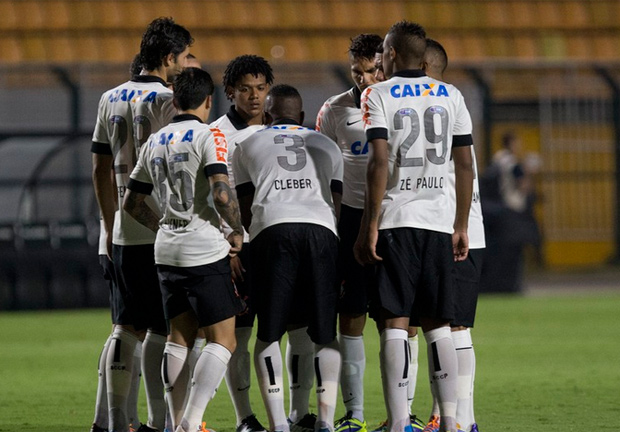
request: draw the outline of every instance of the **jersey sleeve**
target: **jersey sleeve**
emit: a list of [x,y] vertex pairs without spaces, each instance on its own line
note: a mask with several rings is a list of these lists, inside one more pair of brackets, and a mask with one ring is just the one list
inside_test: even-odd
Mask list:
[[366,136],[369,141],[380,138],[384,139],[388,139],[388,129],[386,116],[383,108],[383,103],[378,90],[372,87],[368,87],[363,93],[361,99],[361,105],[362,115]]
[[342,153],[338,146],[335,142],[332,142],[331,150],[332,158],[332,176],[330,184],[330,187],[333,192],[341,194],[343,193],[343,186],[344,164]]
[[243,187],[244,184],[251,184],[252,180],[243,160],[244,156],[244,146],[239,145],[236,149],[233,155],[232,160],[232,168],[235,178],[236,188]]
[[228,146],[225,134],[217,128],[209,128],[210,132],[207,137],[203,149],[203,155],[202,153],[204,171],[206,178],[216,174],[227,174],[228,172],[227,162],[228,156]]
[[105,117],[105,102],[107,98],[107,93],[104,93],[99,101],[97,119],[92,139],[91,153],[106,154],[111,155],[112,153],[107,131],[107,121]]
[[315,130],[335,141],[337,140],[336,133],[335,121],[332,108],[329,99],[323,105],[319,112],[317,116]]
[[456,115],[454,127],[453,131],[453,135],[458,136],[467,135],[471,135],[473,127],[471,117],[469,112],[467,108],[463,97],[461,93],[457,89],[456,109]]

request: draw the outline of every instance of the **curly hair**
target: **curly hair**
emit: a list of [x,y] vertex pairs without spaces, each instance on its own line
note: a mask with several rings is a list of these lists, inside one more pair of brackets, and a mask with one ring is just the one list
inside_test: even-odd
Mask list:
[[378,46],[382,44],[383,40],[382,37],[376,34],[360,34],[351,39],[351,43],[348,52],[353,58],[374,59]]
[[250,74],[257,78],[260,74],[264,76],[267,84],[272,85],[274,78],[272,68],[264,58],[256,55],[242,55],[230,61],[226,68],[223,78],[223,84],[224,88],[230,87],[234,87],[239,80],[245,75]]
[[140,48],[140,58],[139,63],[147,70],[151,71],[161,66],[164,58],[171,53],[176,56],[184,51],[194,41],[189,31],[182,26],[175,23],[172,18],[161,17],[154,20],[149,24],[142,37]]

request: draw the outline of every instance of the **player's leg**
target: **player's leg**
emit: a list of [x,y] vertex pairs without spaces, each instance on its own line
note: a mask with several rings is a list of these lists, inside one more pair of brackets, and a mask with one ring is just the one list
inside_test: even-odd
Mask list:
[[310,393],[314,385],[314,345],[307,332],[308,328],[306,323],[294,325],[289,324],[287,332],[288,336],[285,354],[285,359],[288,376],[289,388],[289,407],[288,420],[291,425],[291,430],[297,432],[313,432],[316,419],[316,415],[309,413],[309,401]]
[[236,414],[237,432],[257,432],[264,431],[264,427],[260,423],[255,416],[252,409],[250,399],[251,375],[251,360],[249,346],[255,315],[252,305],[251,282],[252,273],[250,260],[251,252],[249,243],[245,243],[239,256],[243,266],[246,270],[243,281],[236,281],[236,286],[240,296],[246,301],[247,307],[246,311],[237,318],[235,332],[237,343],[237,347],[230,360],[225,376],[227,386]]
[[336,422],[336,429],[344,431],[354,430],[362,432],[366,430],[366,423],[364,419],[364,388],[363,381],[366,362],[363,335],[366,319],[368,299],[367,293],[369,282],[372,278],[372,268],[359,265],[353,255],[353,247],[360,227],[363,210],[352,208],[343,204],[338,227],[340,236],[339,253],[339,265],[343,281],[343,292],[339,304],[339,342],[342,358],[341,391],[346,411],[346,415]]
[[317,407],[317,418],[315,430],[322,432],[330,432],[334,430],[334,416],[337,402],[341,368],[341,356],[336,336],[337,318],[337,305],[340,289],[337,267],[338,253],[338,239],[332,231],[324,227],[306,223],[303,228],[307,240],[303,258],[300,262],[300,279],[304,283],[298,292],[302,295],[299,310],[305,305],[310,305],[309,316],[309,334],[315,345],[315,358],[314,362],[316,379]]
[[[235,315],[243,311],[243,305],[236,292],[232,281],[228,256],[219,261],[202,266],[187,268],[177,268],[166,266],[160,266],[159,270],[166,313],[168,317],[180,316],[179,311],[191,311],[190,316],[198,326],[191,325],[192,332],[183,332],[183,338],[176,338],[177,321],[170,319],[171,327],[170,340],[186,348],[184,370],[185,377],[189,377],[189,354],[196,337],[196,329],[203,328],[208,342],[202,351],[194,368],[193,381],[184,412],[176,430],[182,432],[193,432],[202,426],[202,420],[207,404],[213,397],[224,376],[229,361],[236,346],[235,333]],[[188,384],[181,382],[176,385],[185,392]],[[178,294],[181,289],[186,296],[175,295],[175,290]],[[162,278],[164,271],[170,272],[166,278]]]
[[289,313],[292,307],[299,260],[296,234],[290,232],[291,227],[299,224],[283,224],[272,226],[262,231],[252,242],[252,271],[255,299],[254,306],[257,312],[258,324],[257,339],[255,347],[254,358],[259,385],[269,420],[269,431],[290,431],[284,407],[284,396],[282,362],[279,341],[286,330],[289,319]]

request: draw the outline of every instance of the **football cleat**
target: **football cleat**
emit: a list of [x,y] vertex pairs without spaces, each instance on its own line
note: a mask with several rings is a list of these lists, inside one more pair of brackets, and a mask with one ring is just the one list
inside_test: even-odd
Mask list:
[[372,430],[371,432],[387,432],[388,428],[388,422],[386,419],[385,421],[381,423],[378,427]]
[[415,432],[419,431],[423,431],[426,425],[424,422],[417,418],[417,416],[412,414],[411,416],[410,414],[410,421],[412,428],[413,431]]
[[254,414],[252,414],[242,420],[241,424],[236,427],[236,432],[266,432],[266,430],[260,423]]
[[432,415],[429,421],[426,425],[423,430],[423,432],[437,432],[439,431],[440,423],[440,417],[435,415]]
[[352,413],[350,410],[345,416],[335,422],[334,427],[334,432],[367,432],[367,423],[358,419],[352,417]]
[[108,432],[108,429],[100,427],[94,423],[93,423],[91,427],[90,432]]
[[477,424],[478,423],[473,423],[471,427],[470,432],[479,432],[479,430]]
[[311,413],[306,413],[301,419],[294,423],[290,422],[290,432],[314,432],[315,422],[316,424],[317,416]]

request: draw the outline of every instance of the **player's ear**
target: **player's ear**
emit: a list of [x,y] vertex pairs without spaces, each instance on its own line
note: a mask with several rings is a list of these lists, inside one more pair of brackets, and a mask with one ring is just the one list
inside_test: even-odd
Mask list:
[[226,86],[225,91],[225,92],[227,99],[233,101],[234,91],[233,87],[229,86]]
[[388,51],[389,57],[393,62],[396,56],[396,52],[393,46],[390,46]]
[[164,56],[163,61],[163,66],[166,67],[170,66],[175,60],[175,55],[172,53],[167,54],[169,55]]
[[212,105],[212,95],[210,95],[206,97],[205,102],[205,107],[207,110],[211,109]]

